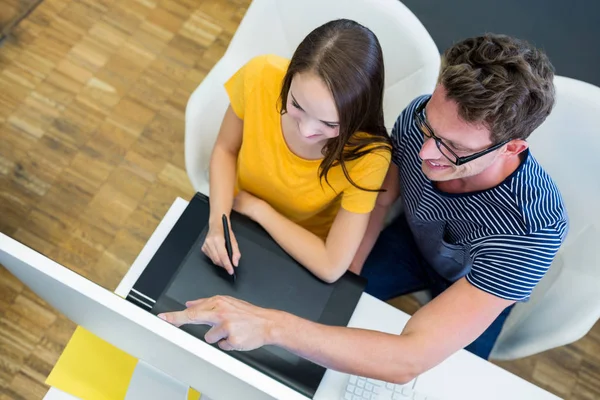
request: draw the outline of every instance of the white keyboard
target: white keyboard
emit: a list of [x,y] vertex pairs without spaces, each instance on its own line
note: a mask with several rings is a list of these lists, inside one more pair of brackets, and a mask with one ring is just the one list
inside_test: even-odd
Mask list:
[[414,380],[404,385],[388,383],[383,381],[351,375],[348,382],[345,392],[342,397],[343,400],[439,400],[432,397],[428,396],[423,393],[413,390]]

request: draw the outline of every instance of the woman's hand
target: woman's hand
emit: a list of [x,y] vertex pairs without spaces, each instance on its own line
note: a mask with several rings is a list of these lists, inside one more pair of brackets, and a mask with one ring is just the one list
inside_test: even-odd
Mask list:
[[233,266],[229,259],[226,248],[222,221],[219,217],[218,221],[214,221],[209,222],[209,229],[203,245],[201,249],[204,254],[211,259],[214,264],[225,268],[230,275],[234,274],[233,268],[238,266],[239,260],[241,256],[236,238],[232,230],[230,224],[229,228],[232,247],[232,256]]
[[264,207],[268,205],[265,201],[249,193],[244,191],[240,191],[236,197],[234,198],[233,207],[234,210],[256,221],[257,221],[258,217],[257,216],[261,211]]

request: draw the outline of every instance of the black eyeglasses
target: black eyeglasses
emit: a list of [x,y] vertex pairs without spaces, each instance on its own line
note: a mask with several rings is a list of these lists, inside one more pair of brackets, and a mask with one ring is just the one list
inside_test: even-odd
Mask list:
[[438,137],[434,134],[432,129],[426,121],[424,113],[425,107],[429,100],[428,99],[415,109],[414,114],[415,119],[419,125],[424,135],[428,138],[432,138],[435,142],[437,147],[442,155],[443,155],[451,162],[455,165],[459,166],[474,160],[491,152],[499,148],[510,141],[506,140],[493,145],[491,147],[468,156],[460,157],[447,145]]

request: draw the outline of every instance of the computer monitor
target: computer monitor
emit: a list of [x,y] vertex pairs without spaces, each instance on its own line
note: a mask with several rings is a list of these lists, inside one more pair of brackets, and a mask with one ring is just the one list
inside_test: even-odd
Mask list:
[[305,396],[244,363],[154,316],[113,293],[77,274],[5,235],[0,233],[0,263],[39,296],[74,322],[122,350],[160,370],[166,374],[200,391],[213,399],[300,399],[307,400]]

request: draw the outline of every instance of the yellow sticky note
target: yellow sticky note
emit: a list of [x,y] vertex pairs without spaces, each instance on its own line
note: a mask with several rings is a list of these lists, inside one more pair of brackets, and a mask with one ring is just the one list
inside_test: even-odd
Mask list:
[[200,392],[199,392],[194,389],[190,387],[188,391],[187,398],[187,400],[199,400],[201,395]]
[[79,398],[89,400],[121,400],[125,397],[132,376],[138,360],[134,357],[103,340],[81,327],[77,328],[45,383]]

